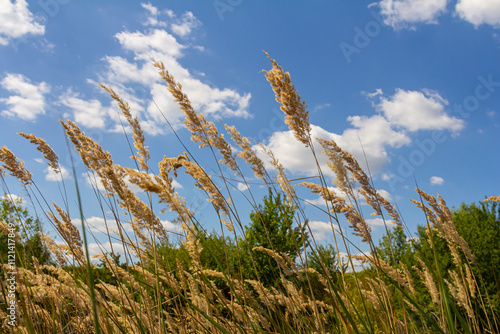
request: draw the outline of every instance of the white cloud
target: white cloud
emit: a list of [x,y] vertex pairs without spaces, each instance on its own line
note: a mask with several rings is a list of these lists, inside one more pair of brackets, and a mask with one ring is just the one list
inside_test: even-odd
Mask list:
[[[147,26],[155,26],[142,31],[129,32],[125,30],[114,35],[125,53],[133,53],[133,57],[127,57],[119,55],[103,57],[106,69],[99,74],[97,80],[87,80],[92,84],[97,86],[97,82],[101,82],[115,90],[122,99],[129,102],[133,115],[138,116],[141,125],[146,133],[153,135],[164,133],[168,128],[165,123],[164,116],[176,129],[182,125],[181,121],[185,116],[166,88],[166,84],[159,75],[157,70],[152,64],[151,58],[163,62],[166,68],[183,87],[183,91],[189,98],[194,109],[208,117],[240,117],[247,118],[251,116],[248,111],[250,102],[251,94],[241,94],[232,89],[215,87],[198,79],[201,75],[192,73],[179,63],[184,54],[195,47],[182,44],[171,33],[176,33],[185,36],[199,23],[191,12],[186,12],[179,18],[171,11],[160,11],[155,7],[149,4],[141,4],[147,13],[148,17],[156,17],[161,14],[167,16],[172,22],[167,25],[170,30],[161,28],[159,23],[148,22]],[[113,107],[104,106],[97,100],[84,101],[81,97],[75,96],[70,100],[67,96],[65,105],[74,111],[76,116],[80,117],[86,126],[105,128],[111,131],[117,131],[121,129],[120,120],[117,114],[116,104],[108,99]],[[92,106],[93,110],[92,117],[85,117],[86,113]],[[136,91],[139,85],[142,92],[138,97]]]
[[180,224],[175,224],[169,221],[165,220],[161,220],[161,223],[167,232],[171,232],[177,234],[184,234],[183,231],[184,233],[183,229]]
[[[331,224],[329,222],[315,221],[309,221],[308,224],[314,236],[315,240],[319,241],[324,240],[326,240],[328,237],[333,235],[332,228]],[[338,231],[338,227],[334,222],[333,226],[336,231]]]
[[381,177],[383,181],[387,181],[391,180],[394,176],[394,174],[389,174],[383,173]]
[[[103,217],[93,216],[86,219],[86,224],[91,232],[96,233],[113,233],[113,232],[117,233],[119,229],[117,222],[113,219],[104,219]],[[164,220],[160,220],[161,223],[167,232],[180,233],[183,231],[182,227],[178,224],[171,223],[170,221]],[[133,229],[128,221],[120,221],[120,228],[127,233],[134,233]],[[81,226],[81,219],[72,219],[72,223],[76,226]]]
[[182,50],[187,47],[177,42],[176,38],[163,29],[154,29],[145,33],[139,32],[131,32],[125,31],[119,33],[115,36],[124,49],[132,51],[136,53],[153,53],[178,58],[182,56]]
[[315,106],[312,110],[313,113],[316,112],[325,108],[327,108],[331,107],[331,104],[329,103],[323,103],[325,104],[320,104]]
[[392,200],[392,197],[389,192],[383,189],[377,189],[377,192],[383,197],[387,200],[390,201]]
[[45,114],[45,108],[46,106],[44,94],[50,93],[50,86],[44,82],[38,84],[34,84],[26,77],[20,74],[8,73],[0,83],[1,86],[6,90],[17,95],[12,95],[7,98],[1,98],[0,101],[9,107],[5,110],[1,111],[2,115],[10,117],[18,117],[24,120],[34,121],[38,115]]
[[[91,174],[83,173],[82,175],[85,179],[87,185],[93,188],[97,188],[99,191],[104,192],[105,190],[104,186],[102,184],[101,178],[94,174],[90,173]],[[124,180],[126,185],[128,186],[128,189],[132,191],[136,195],[144,191],[137,185],[131,183],[128,176],[125,176]]]
[[62,179],[71,179],[70,175],[68,171],[65,167],[61,166],[60,167],[60,173],[57,173],[49,166],[44,170],[45,174],[45,179],[48,181],[60,181],[62,177]]
[[181,17],[180,22],[172,25],[172,30],[173,32],[181,37],[184,37],[191,33],[192,30],[202,24],[201,23],[200,21],[196,19],[192,12],[189,11],[184,13]]
[[[353,267],[352,269],[351,262],[352,262],[355,271],[358,272],[365,269],[365,267],[369,267],[369,264],[363,262],[357,259],[353,258],[352,257],[350,261],[349,258],[349,254],[345,252],[340,252],[341,262],[343,263],[347,263],[348,265],[346,272],[351,273],[353,272]],[[364,257],[368,252],[364,254],[363,253],[353,254],[351,252],[351,255],[362,256]]]
[[250,187],[246,184],[241,182],[238,182],[237,187],[238,190],[242,192],[248,190],[249,188]]
[[8,45],[10,40],[13,39],[19,38],[26,35],[43,35],[45,32],[45,27],[34,21],[34,17],[28,8],[28,3],[24,0],[16,0],[12,1],[8,0],[0,0],[0,45]]
[[386,219],[384,224],[384,219],[382,218],[374,218],[370,219],[365,219],[366,223],[371,226],[374,227],[379,226],[383,226],[388,225],[386,226],[390,227],[395,225],[394,221]]
[[[102,217],[93,216],[92,217],[88,217],[85,221],[90,231],[94,233],[107,233],[106,224],[110,233],[113,231],[118,231],[118,227],[116,221],[112,219],[105,219]],[[122,223],[123,230],[127,232],[133,232],[133,230],[129,223]],[[72,223],[76,226],[81,227],[81,220],[76,218],[72,219]]]
[[348,119],[354,127],[345,130],[338,142],[341,147],[354,155],[362,168],[366,169],[367,162],[372,172],[378,173],[389,160],[387,150],[389,147],[398,148],[410,144],[411,140],[404,132],[398,131],[392,128],[391,123],[386,119],[380,115],[375,115],[370,117],[364,116],[351,116]]
[[[89,254],[91,257],[98,254],[104,254],[111,253],[112,249],[115,255],[121,255],[120,259],[122,263],[126,257],[124,247],[122,243],[115,242],[111,243],[108,241],[102,244],[100,243],[90,243],[88,244]],[[98,260],[96,259],[92,259],[93,262],[98,262]]]
[[423,23],[432,24],[437,23],[437,18],[446,11],[446,8],[448,0],[381,0],[378,4],[381,10],[381,13],[384,18],[384,22],[395,29],[408,28],[414,28],[416,23]]
[[449,103],[436,92],[425,89],[421,91],[407,91],[397,88],[395,94],[389,98],[380,97],[380,102],[376,106],[379,111],[383,113],[389,122],[393,125],[402,127],[412,131],[437,129],[444,130],[449,130],[456,133],[464,128],[464,121],[447,115],[444,109]]
[[104,129],[106,122],[106,118],[111,112],[111,108],[107,107],[103,107],[100,101],[95,99],[87,100],[80,98],[78,94],[68,91],[60,97],[59,102],[72,110],[74,119],[77,124],[89,128],[93,128]]
[[146,10],[147,10],[148,14],[145,21],[142,23],[146,26],[153,26],[166,27],[166,22],[160,21],[158,18],[161,13],[157,8],[149,3],[150,4],[141,3],[141,6]]
[[[354,202],[352,198],[349,197],[337,187],[331,187],[331,186],[327,188],[339,197],[344,199],[348,203]],[[320,196],[315,199],[306,199],[306,204],[318,206],[326,207],[325,200]],[[365,199],[361,193],[359,188],[354,190],[355,201],[361,205],[367,205]],[[391,201],[392,197],[389,192],[383,189],[377,189],[377,192],[383,197],[389,201]]]
[[471,23],[476,26],[483,24],[488,24],[496,27],[500,27],[500,1],[496,0],[459,0],[456,5],[456,13],[463,19]]
[[159,19],[160,16],[166,16],[171,23],[170,28],[173,33],[181,37],[185,37],[190,34],[193,29],[201,25],[201,21],[197,20],[193,13],[189,11],[185,11],[179,19],[172,10],[160,10],[156,7],[150,4],[141,3],[141,6],[148,12],[145,21],[142,23],[146,26],[161,27],[167,27],[168,23]]
[[431,186],[432,185],[442,185],[444,183],[444,179],[441,177],[436,176],[432,176],[430,179]]
[[[408,145],[411,141],[404,133],[396,131],[390,127],[391,125],[383,116],[375,115],[370,117],[362,116],[352,116],[347,118],[353,127],[346,129],[341,135],[329,132],[319,126],[311,125],[311,134],[313,138],[321,138],[329,140],[333,140],[343,149],[353,154],[363,168],[366,168],[365,156],[372,172],[376,173],[380,171],[384,165],[389,161],[387,147],[400,147],[404,145]],[[271,150],[283,165],[286,168],[293,173],[300,173],[308,175],[317,175],[317,168],[309,148],[304,147],[304,145],[295,139],[291,130],[287,131],[273,133],[266,147]],[[327,175],[334,176],[334,174],[326,164],[327,158],[322,153],[318,159],[323,172]],[[321,152],[322,148],[317,141],[313,141],[316,152]],[[269,159],[261,153],[261,157],[266,161]]]

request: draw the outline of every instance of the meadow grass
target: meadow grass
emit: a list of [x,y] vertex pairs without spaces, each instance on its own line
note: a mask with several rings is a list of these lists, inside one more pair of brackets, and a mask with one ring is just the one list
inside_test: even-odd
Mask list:
[[[191,135],[191,140],[213,155],[216,171],[207,171],[187,149],[176,157],[165,157],[154,167],[138,117],[133,117],[129,106],[110,87],[102,86],[116,102],[132,131],[134,169],[113,163],[112,156],[70,120],[61,121],[67,137],[91,176],[97,180],[93,190],[103,212],[110,210],[116,218],[105,225],[111,251],[97,256],[111,277],[103,278],[103,269],[90,260],[85,220],[81,214],[82,230],[74,225],[69,213],[67,192],[63,190],[63,204],[59,206],[45,197],[20,159],[5,146],[0,149],[2,182],[6,185],[7,172],[19,180],[32,201],[58,234],[62,243],[41,232],[43,242],[53,255],[50,263],[40,264],[33,253],[25,257],[29,263],[17,268],[17,321],[15,327],[7,325],[7,284],[2,284],[3,299],[0,304],[1,331],[16,333],[462,333],[499,333],[498,321],[480,277],[473,276],[474,256],[463,238],[457,233],[451,213],[442,197],[429,195],[416,187],[418,199],[412,201],[425,213],[428,238],[431,247],[437,238],[444,239],[453,255],[454,266],[446,280],[436,261],[425,260],[415,251],[418,265],[411,268],[395,261],[385,261],[379,256],[371,231],[362,211],[359,194],[389,230],[388,219],[402,227],[404,222],[396,208],[375,189],[371,176],[362,169],[356,159],[331,140],[313,138],[305,103],[291,82],[290,76],[269,56],[272,68],[265,73],[294,138],[311,150],[308,158],[317,165],[316,182],[292,180],[273,153],[261,145],[272,167],[268,168],[257,148],[233,126],[223,125],[231,144],[215,125],[194,109],[182,87],[160,62],[154,63],[168,90],[186,116],[184,123]],[[235,196],[234,179],[248,186],[255,179],[282,196],[287,205],[295,210],[294,223],[299,229],[299,242],[293,240],[299,256],[295,259],[273,247],[252,247],[246,238],[244,225]],[[221,247],[214,246],[188,201],[177,193],[173,182],[181,170],[189,175],[202,195],[209,201],[220,224]],[[305,203],[296,193],[299,186],[321,196],[325,203],[324,220],[330,223],[334,243],[331,248],[339,265],[333,266],[325,256],[324,247],[316,243],[304,210]],[[175,223],[182,227],[182,247],[187,253],[185,262],[179,257],[169,258],[159,249],[169,244],[169,236],[158,215],[158,206],[176,215]],[[37,146],[55,173],[61,173],[57,155],[44,140],[31,134],[20,134]],[[257,263],[257,255],[273,258],[276,269],[275,285],[267,284]],[[335,174],[334,191],[319,161],[320,154],[328,157],[328,166]],[[355,247],[352,238],[359,238],[371,252],[361,255],[348,253]],[[247,198],[257,216],[263,214],[250,186]],[[118,263],[113,246],[118,241],[126,254],[124,263]],[[145,201],[130,189],[131,184],[140,187],[147,196]],[[245,255],[252,275],[242,272],[242,260]],[[355,264],[359,261],[370,264],[371,271],[363,271]],[[341,250],[348,250],[347,262],[342,266],[338,262],[343,256]],[[6,278],[9,267],[4,262],[2,272]],[[264,232],[272,245],[267,227],[263,223]],[[322,152],[316,151],[315,140],[321,145]],[[123,229],[127,222],[134,232]],[[489,200],[500,201],[500,197],[492,196]],[[179,251],[179,247],[170,247],[171,252]]]

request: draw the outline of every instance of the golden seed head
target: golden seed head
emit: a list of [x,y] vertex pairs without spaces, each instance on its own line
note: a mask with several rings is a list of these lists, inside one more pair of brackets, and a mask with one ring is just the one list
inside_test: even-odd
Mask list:
[[31,183],[32,174],[25,168],[23,161],[19,159],[5,146],[2,147],[0,147],[0,159],[4,164],[4,168],[8,170],[11,174],[13,176],[20,180],[25,186]]

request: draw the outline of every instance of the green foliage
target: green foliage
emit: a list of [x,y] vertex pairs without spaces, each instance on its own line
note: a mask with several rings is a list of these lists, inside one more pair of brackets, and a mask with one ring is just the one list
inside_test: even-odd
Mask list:
[[338,272],[341,270],[337,256],[336,250],[332,244],[328,244],[327,246],[323,245],[318,245],[314,251],[309,252],[308,262],[308,266],[318,272],[322,275],[326,275],[325,269],[332,273]]
[[[457,209],[452,211],[452,216],[458,233],[466,241],[475,257],[475,261],[472,266],[473,273],[480,284],[484,284],[484,287],[492,301],[495,312],[500,312],[499,290],[500,276],[500,208],[496,202],[481,202],[477,205],[474,203],[468,205],[464,203]],[[448,270],[454,267],[452,256],[447,244],[444,239],[437,237],[434,241],[439,269],[445,279],[449,279]],[[425,232],[425,228],[419,227],[419,234],[420,242],[419,251],[425,260],[429,259],[433,259],[433,252],[430,246]]]
[[[245,275],[249,278],[257,280],[256,269],[262,283],[268,286],[276,286],[280,276],[279,271],[279,267],[275,260],[265,253],[252,250],[256,247],[262,247],[273,250],[277,254],[286,254],[294,261],[303,249],[304,243],[307,242],[308,236],[306,232],[302,232],[299,227],[292,227],[295,212],[295,208],[284,203],[280,193],[275,195],[269,188],[269,193],[255,211],[250,214],[251,224],[245,227],[246,240],[240,240],[239,244],[242,255]],[[253,264],[249,252],[251,252],[254,262]],[[304,228],[308,221],[306,221],[303,227]]]
[[[488,315],[483,313],[477,299],[473,300],[477,314],[485,323],[486,316],[492,319],[493,314],[500,312],[499,296],[500,292],[498,283],[500,275],[500,233],[500,210],[497,203],[491,202],[482,202],[477,205],[473,203],[469,205],[463,204],[452,212],[454,224],[459,235],[465,240],[475,257],[475,261],[471,267],[477,282],[480,286],[486,301],[486,295],[492,302],[493,311],[488,310]],[[437,279],[439,274],[442,280],[452,281],[449,272],[457,268],[446,240],[434,233],[432,248],[424,226],[418,226],[418,240],[408,240],[402,228],[396,227],[383,237],[376,249],[379,257],[391,265],[403,263],[409,269],[414,282],[420,282],[415,285],[416,292],[415,298],[427,311],[434,312],[433,305],[427,289],[417,278],[412,267],[417,265],[415,255],[418,255]],[[462,254],[462,262],[466,262],[466,257]],[[397,300],[392,300],[393,305],[397,305]],[[466,319],[466,313],[461,314]]]
[[379,242],[379,244],[376,248],[378,257],[392,266],[399,264],[401,262],[410,267],[416,264],[414,253],[415,252],[413,244],[413,240],[409,240],[406,234],[405,234],[402,226],[397,226],[388,231]]
[[473,253],[476,257],[475,265],[473,265],[473,270],[476,275],[480,275],[490,296],[492,297],[496,312],[500,312],[500,304],[499,297],[500,291],[499,287],[500,277],[500,206],[494,202],[482,202],[478,205],[472,204],[468,206],[466,204],[462,204],[459,209],[454,211],[453,216],[458,233],[466,240]]
[[184,268],[189,268],[191,265],[191,261],[188,250],[181,244],[166,243],[168,244],[157,245],[157,251],[166,270],[169,271],[176,270],[177,266],[177,261],[179,261]]
[[[20,200],[12,201],[7,198],[0,198],[0,220],[6,223],[8,227],[12,227],[21,237],[16,239],[15,247],[16,255],[16,265],[27,268],[31,268],[32,257],[35,257],[41,265],[50,263],[50,253],[44,244],[38,232],[41,231],[41,223],[39,219],[31,216],[27,209],[23,207]],[[3,263],[8,263],[9,237],[5,230],[0,236],[0,250]]]

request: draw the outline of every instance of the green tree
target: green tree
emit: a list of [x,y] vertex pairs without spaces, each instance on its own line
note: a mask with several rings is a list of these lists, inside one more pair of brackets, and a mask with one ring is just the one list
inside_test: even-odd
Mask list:
[[308,266],[318,272],[322,275],[326,275],[325,268],[329,271],[330,274],[340,272],[341,268],[338,260],[336,250],[332,244],[328,244],[327,246],[323,245],[318,245],[315,250],[310,252],[308,259]]
[[[488,311],[489,319],[500,312],[500,291],[499,287],[500,269],[500,209],[497,203],[491,202],[481,202],[477,204],[463,204],[457,209],[452,210],[452,217],[458,234],[464,239],[475,256],[475,260],[471,267],[476,281],[481,288],[481,294],[486,301],[486,293],[491,301],[493,312]],[[418,238],[413,243],[407,240],[402,228],[395,228],[382,238],[377,248],[378,256],[389,263],[394,264],[392,253],[393,252],[396,265],[403,262],[409,270],[415,283],[416,292],[415,297],[421,305],[426,305],[426,310],[432,312],[433,304],[427,289],[416,276],[412,268],[416,263],[415,254],[424,262],[433,273],[435,278],[439,273],[443,280],[451,280],[449,272],[456,268],[450,249],[446,240],[434,233],[433,242],[433,247],[431,247],[425,226],[418,226]],[[474,298],[472,302],[484,324],[486,315],[481,313],[480,301]],[[462,260],[465,264],[466,258],[462,253]],[[389,238],[392,244],[392,252],[390,247]],[[397,303],[397,298],[392,302]],[[461,315],[465,318],[465,313]]]
[[[500,280],[500,208],[497,202],[481,202],[478,204],[473,203],[469,205],[462,203],[460,207],[452,211],[452,215],[457,232],[467,243],[472,252],[475,256],[475,260],[472,266],[473,273],[478,283],[484,287],[492,301],[493,307],[496,312],[500,312],[500,290],[499,286]],[[449,279],[448,270],[454,267],[453,259],[451,253],[445,240],[436,236],[434,241],[439,269],[445,279]],[[433,251],[429,244],[424,227],[419,227],[419,253],[421,253],[424,261],[428,261],[433,259]]]
[[[264,199],[262,203],[250,215],[251,224],[245,227],[245,232],[246,240],[240,240],[240,250],[242,251],[245,269],[243,274],[248,278],[256,279],[258,274],[263,284],[275,287],[280,278],[278,265],[274,259],[267,254],[260,251],[252,251],[256,247],[262,247],[273,250],[277,254],[286,254],[294,261],[303,249],[304,245],[308,238],[307,233],[298,227],[292,227],[294,220],[295,208],[285,203],[280,194],[274,194],[270,188],[269,193]],[[249,255],[249,251],[251,252],[255,265],[252,262]],[[305,229],[306,222],[301,226]]]
[[377,255],[382,260],[391,265],[399,264],[401,262],[410,267],[416,264],[414,256],[414,251],[413,240],[409,240],[406,234],[405,234],[402,226],[396,226],[385,234],[379,242],[378,246],[376,247]]
[[[0,221],[4,223],[7,229],[1,231],[0,240],[0,250],[3,263],[8,263],[9,247],[9,233],[11,228],[20,236],[15,238],[15,255],[16,265],[22,267],[31,268],[32,257],[35,257],[41,265],[50,263],[50,252],[44,244],[38,232],[42,230],[42,225],[39,219],[30,215],[26,207],[22,207],[22,199],[12,200],[6,196],[0,198]],[[12,249],[12,244],[9,248]]]

